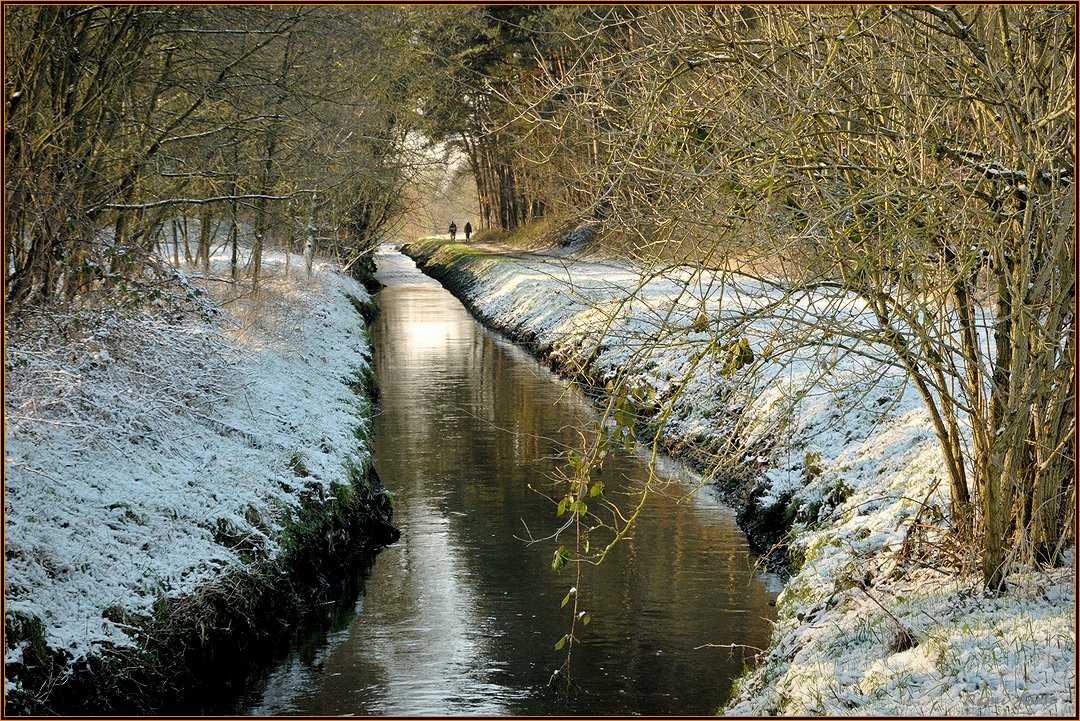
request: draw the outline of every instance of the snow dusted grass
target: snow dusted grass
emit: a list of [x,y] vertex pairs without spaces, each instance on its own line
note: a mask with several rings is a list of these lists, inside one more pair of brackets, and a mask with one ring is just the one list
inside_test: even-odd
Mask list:
[[[778,600],[779,617],[772,642],[760,665],[741,681],[725,713],[736,715],[1074,715],[1076,711],[1074,555],[1065,569],[1014,572],[1006,595],[988,598],[979,589],[978,575],[955,572],[971,563],[964,550],[949,546],[944,532],[948,496],[942,457],[920,398],[898,370],[851,355],[834,354],[823,364],[816,349],[800,348],[783,316],[740,329],[758,355],[753,370],[724,378],[725,355],[715,344],[720,322],[769,297],[761,286],[672,269],[645,282],[637,270],[619,262],[574,260],[570,252],[485,254],[484,249],[422,242],[406,248],[426,270],[443,279],[486,322],[533,345],[561,369],[596,387],[619,378],[666,410],[651,419],[667,447],[704,465],[711,476],[724,481],[733,461],[754,472],[750,500],[794,525],[790,552],[800,563]],[[800,312],[814,313],[813,298],[799,303]],[[733,436],[742,450],[731,454]]]
[[779,617],[768,653],[754,672],[742,680],[726,713],[733,715],[1071,715],[1075,713],[1075,574],[1073,568],[1013,573],[1009,592],[1000,598],[983,595],[978,574],[955,574],[930,567],[942,558],[941,539],[920,539],[921,524],[934,524],[935,506],[920,506],[911,495],[935,498],[939,455],[933,444],[918,437],[919,412],[909,410],[884,427],[883,432],[841,454],[825,473],[833,473],[839,463],[853,491],[828,517],[799,533],[794,544],[806,560],[778,599]]
[[[283,258],[271,256],[263,260],[266,283],[258,299],[236,295],[220,278],[197,280],[222,307],[215,320],[103,307],[27,313],[8,318],[5,397],[6,607],[8,625],[24,635],[6,648],[7,692],[20,690],[11,678],[29,650],[64,655],[70,668],[105,649],[132,647],[139,639],[133,620],[149,618],[163,602],[197,595],[236,571],[281,557],[302,503],[327,503],[349,483],[348,468],[365,470],[370,462],[366,442],[371,407],[349,387],[370,373],[370,349],[362,320],[347,296],[368,302],[366,289],[321,262],[308,279],[295,261],[290,277],[283,275]],[[214,258],[213,272],[226,274],[226,258]]]

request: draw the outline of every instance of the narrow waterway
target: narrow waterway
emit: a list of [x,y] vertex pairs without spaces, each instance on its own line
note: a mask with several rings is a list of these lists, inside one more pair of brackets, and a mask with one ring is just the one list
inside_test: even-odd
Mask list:
[[[548,536],[558,528],[554,504],[538,492],[551,489],[553,473],[581,426],[596,422],[596,413],[585,397],[545,369],[522,349],[481,327],[450,293],[418,271],[410,259],[387,247],[378,254],[380,315],[372,335],[381,395],[375,426],[377,472],[396,498],[394,520],[403,533],[399,542],[381,552],[367,575],[353,613],[340,627],[297,648],[248,699],[248,714],[406,715],[711,714],[725,699],[733,679],[743,671],[743,650],[719,647],[728,643],[764,647],[776,588],[754,571],[733,513],[706,489],[679,501],[694,483],[672,463],[667,494],[656,494],[633,534],[600,567],[586,566],[579,597],[593,622],[580,629],[572,663],[577,692],[569,699],[548,684],[565,655],[554,644],[569,629],[570,609],[559,604],[573,582],[572,570],[557,575],[550,567],[556,541],[526,544],[522,538]],[[631,452],[607,459],[603,474],[611,501],[629,503],[623,490],[638,488],[649,476],[646,460]]]

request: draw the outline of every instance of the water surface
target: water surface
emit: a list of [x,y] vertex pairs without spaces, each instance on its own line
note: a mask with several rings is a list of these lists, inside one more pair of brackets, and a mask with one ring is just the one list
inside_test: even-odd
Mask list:
[[[396,499],[394,522],[402,531],[401,541],[381,551],[368,574],[354,612],[333,631],[298,647],[255,692],[246,711],[257,714],[399,715],[712,714],[723,701],[743,667],[744,652],[705,644],[766,645],[775,583],[753,573],[744,536],[735,525],[734,514],[706,489],[679,501],[695,482],[674,462],[664,465],[672,480],[665,494],[657,494],[633,534],[600,567],[585,567],[580,605],[592,615],[572,658],[576,692],[569,698],[548,683],[565,656],[554,644],[569,628],[570,609],[559,604],[574,580],[571,570],[557,575],[549,566],[557,541],[529,544],[519,539],[548,536],[559,527],[553,503],[535,490],[552,493],[553,472],[581,427],[595,423],[597,415],[585,397],[540,365],[522,349],[479,326],[456,299],[400,253],[385,247],[378,255],[381,311],[372,334],[381,395],[375,426],[375,466]],[[609,458],[602,472],[612,501],[629,502],[619,489],[637,489],[648,476],[647,462],[633,452]]]

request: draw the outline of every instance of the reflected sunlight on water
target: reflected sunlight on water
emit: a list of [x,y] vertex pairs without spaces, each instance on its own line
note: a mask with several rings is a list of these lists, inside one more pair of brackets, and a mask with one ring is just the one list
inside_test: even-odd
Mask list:
[[[381,313],[372,332],[381,393],[375,424],[375,463],[382,480],[395,495],[395,522],[403,531],[400,541],[378,554],[349,627],[318,641],[317,652],[287,658],[248,705],[247,713],[393,715],[714,714],[743,665],[742,655],[702,644],[766,645],[774,593],[755,575],[733,513],[708,488],[686,499],[694,483],[677,463],[667,462],[661,470],[673,479],[665,494],[658,494],[635,531],[602,566],[586,568],[579,598],[593,618],[573,656],[578,692],[570,701],[547,686],[552,672],[563,661],[553,644],[568,628],[568,610],[559,607],[572,579],[549,568],[555,542],[528,545],[519,540],[529,532],[543,537],[558,528],[552,503],[529,487],[545,488],[567,444],[575,443],[577,426],[595,422],[596,414],[583,395],[544,369],[519,347],[484,330],[449,293],[421,273],[401,254],[385,248],[378,256]],[[609,458],[602,470],[613,500],[649,478],[646,460],[631,452]]]

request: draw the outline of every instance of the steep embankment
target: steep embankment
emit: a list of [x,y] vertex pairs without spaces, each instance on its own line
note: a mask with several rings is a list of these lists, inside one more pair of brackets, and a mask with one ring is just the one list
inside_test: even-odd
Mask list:
[[[790,526],[785,543],[795,568],[778,600],[778,620],[770,646],[756,670],[741,681],[727,712],[742,715],[1067,715],[1075,713],[1075,572],[1070,549],[1067,568],[1013,571],[1005,595],[985,595],[977,575],[956,572],[966,550],[952,546],[943,532],[948,504],[941,454],[918,396],[900,372],[854,355],[837,355],[824,364],[815,351],[787,343],[784,314],[743,328],[740,340],[723,335],[724,322],[749,304],[772,302],[767,287],[673,267],[646,276],[624,263],[576,260],[567,253],[517,253],[510,249],[423,241],[404,248],[426,272],[443,281],[484,323],[526,344],[557,369],[601,394],[612,380],[636,392],[646,431],[657,431],[664,447],[696,464],[728,490],[750,539],[762,545]],[[815,312],[812,299],[795,310],[804,314]],[[754,355],[738,350],[744,339]]]
[[364,554],[395,539],[389,498],[372,469],[368,442],[374,387],[364,316],[374,309],[365,287],[320,263],[308,278],[296,262],[288,275],[280,258],[268,258],[259,296],[222,295],[224,276],[177,277],[144,312],[112,306],[28,310],[8,316],[5,396],[6,694],[8,713],[110,713],[195,712],[216,707],[214,697],[243,682],[252,662],[322,602]]

